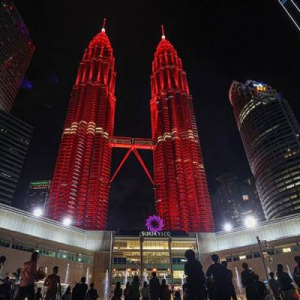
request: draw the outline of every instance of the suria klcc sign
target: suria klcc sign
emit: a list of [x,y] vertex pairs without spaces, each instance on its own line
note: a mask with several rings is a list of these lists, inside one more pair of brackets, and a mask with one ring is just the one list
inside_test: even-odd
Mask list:
[[168,231],[163,231],[164,225],[164,221],[158,216],[152,215],[154,216],[149,216],[146,221],[146,225],[147,231],[142,231],[141,234],[142,237],[170,237],[171,235],[172,234]]

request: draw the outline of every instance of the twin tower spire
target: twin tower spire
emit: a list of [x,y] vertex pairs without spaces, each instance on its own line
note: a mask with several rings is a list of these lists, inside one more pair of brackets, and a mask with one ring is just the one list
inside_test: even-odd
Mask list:
[[[133,152],[141,163],[153,185],[156,211],[164,221],[166,230],[192,232],[210,232],[214,230],[214,225],[205,171],[192,100],[189,90],[186,74],[183,70],[182,63],[174,47],[165,37],[164,27],[162,25],[162,39],[157,46],[152,64],[150,109],[151,117],[152,137],[145,139],[114,137],[115,108],[116,104],[115,89],[116,74],[115,69],[115,61],[110,41],[105,31],[105,18],[101,31],[91,41],[85,51],[79,66],[77,77],[71,93],[70,100],[50,192],[47,216],[60,222],[67,218],[76,226],[88,230],[105,230],[107,225],[109,193],[109,189],[115,175],[111,177],[111,165],[112,149],[116,147],[129,149],[123,161]],[[149,150],[153,152],[154,180],[142,160],[138,150]]]

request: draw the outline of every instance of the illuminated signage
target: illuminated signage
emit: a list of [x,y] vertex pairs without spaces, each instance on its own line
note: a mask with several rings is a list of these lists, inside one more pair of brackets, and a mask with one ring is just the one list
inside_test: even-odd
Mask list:
[[163,230],[164,226],[164,221],[158,216],[152,215],[154,216],[149,216],[146,221],[146,227],[149,232],[156,232],[154,233],[161,232]]
[[141,237],[171,237],[171,232],[169,231],[162,231],[158,232],[148,231],[142,231],[140,234]]

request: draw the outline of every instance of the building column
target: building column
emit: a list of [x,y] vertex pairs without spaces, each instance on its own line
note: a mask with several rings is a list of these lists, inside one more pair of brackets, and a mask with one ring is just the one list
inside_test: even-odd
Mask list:
[[143,282],[143,274],[144,270],[143,257],[143,243],[144,239],[141,235],[140,240],[140,258],[141,274],[141,282]]
[[168,240],[169,257],[170,264],[171,276],[171,282],[173,288],[174,285],[174,281],[173,268],[172,257],[172,253],[171,244],[172,240],[170,237]]

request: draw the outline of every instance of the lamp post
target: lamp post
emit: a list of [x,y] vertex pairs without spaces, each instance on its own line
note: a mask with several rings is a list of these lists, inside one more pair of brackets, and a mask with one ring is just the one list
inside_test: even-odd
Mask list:
[[[259,248],[260,255],[262,260],[266,276],[267,280],[269,280],[269,276],[267,268],[263,254],[262,247],[262,242],[257,235],[256,237]],[[266,241],[265,242],[266,244]]]

